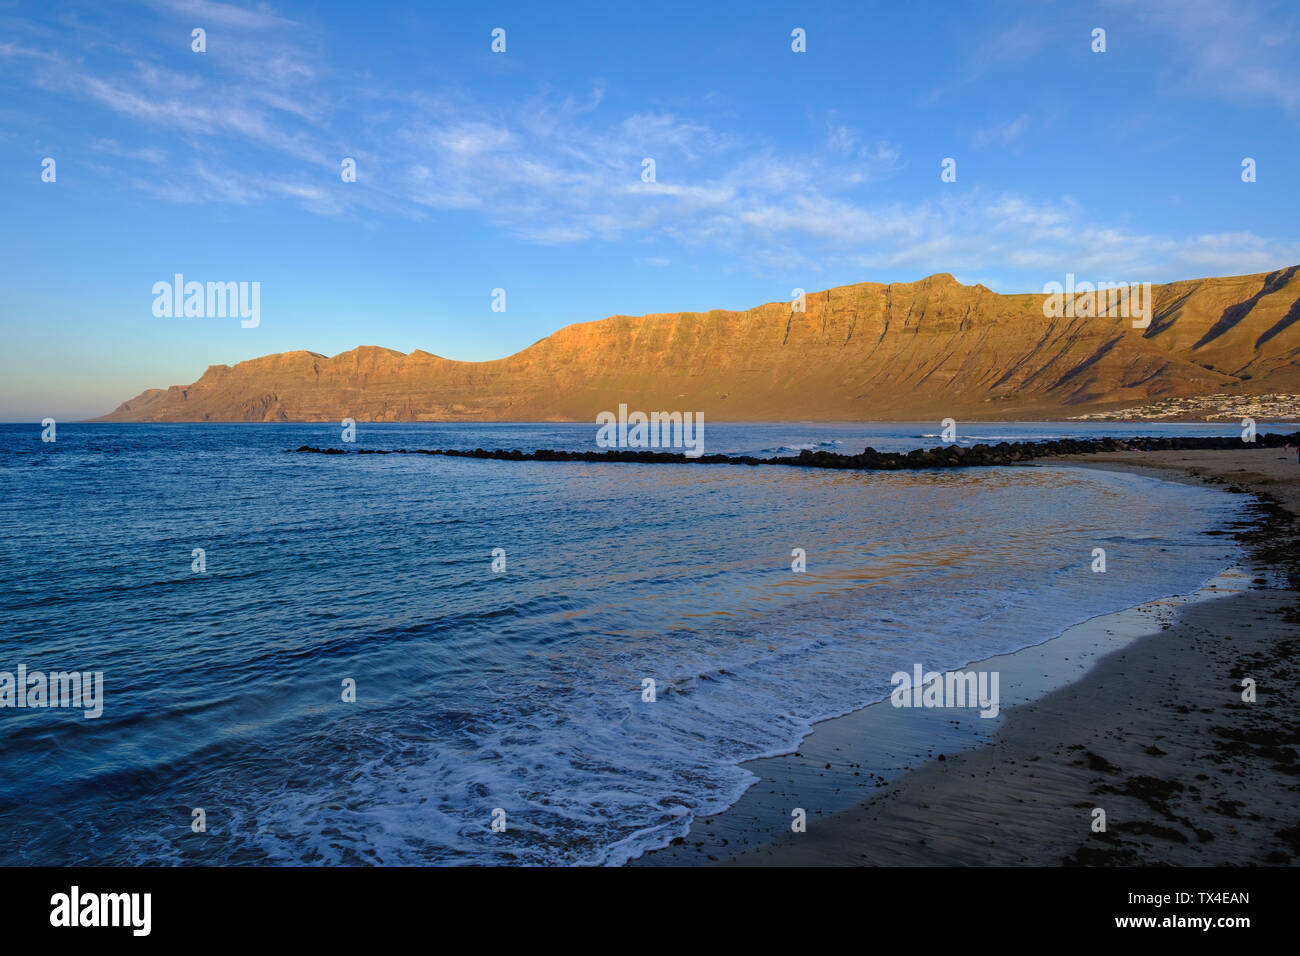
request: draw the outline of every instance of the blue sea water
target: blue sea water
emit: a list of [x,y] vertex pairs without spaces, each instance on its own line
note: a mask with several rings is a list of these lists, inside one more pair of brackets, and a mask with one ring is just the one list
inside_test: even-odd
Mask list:
[[[692,817],[729,806],[753,780],[740,761],[794,748],[813,722],[885,697],[893,671],[951,667],[1046,640],[1073,623],[1164,595],[1190,592],[1235,558],[1229,539],[1201,535],[1239,514],[1239,496],[1141,477],[1057,466],[861,474],[785,468],[519,462],[408,456],[290,455],[301,444],[370,448],[594,448],[594,425],[358,424],[357,446],[342,446],[337,425],[59,425],[56,443],[42,443],[38,425],[0,425],[0,574],[0,671],[102,670],[105,708],[98,720],[62,709],[0,708],[0,864],[343,863],[619,863],[684,833]],[[803,448],[903,450],[937,444],[936,429],[912,425],[706,424],[706,452],[789,455]],[[967,425],[964,443],[1108,434],[1238,434],[1235,425],[1032,424]],[[1107,574],[1090,571],[1095,547],[1107,549]],[[807,551],[807,573],[791,572],[793,548]],[[205,811],[207,832],[191,831],[194,808]],[[657,701],[642,701],[644,679],[656,681]],[[205,550],[206,571],[191,569],[196,548]],[[506,832],[491,829],[496,809],[505,811]],[[496,548],[506,554],[505,571],[491,568]],[[356,702],[341,699],[347,681],[355,681]]]

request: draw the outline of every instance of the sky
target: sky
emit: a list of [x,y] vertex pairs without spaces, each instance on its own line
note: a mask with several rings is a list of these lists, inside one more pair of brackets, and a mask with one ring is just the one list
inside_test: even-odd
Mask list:
[[[366,344],[475,362],[510,355],[568,324],[623,314],[746,308],[856,281],[907,282],[941,271],[1001,292],[1038,292],[1072,272],[1079,280],[1139,282],[1254,273],[1300,263],[1300,5],[1242,0],[937,3],[432,3],[0,2],[0,421],[76,420],[103,414],[147,388],[192,383],[209,367],[299,348],[332,355]],[[180,273],[186,281],[259,283],[257,326],[230,317],[156,316],[154,286]],[[1254,159],[1255,182],[1243,182],[1243,160]],[[504,30],[504,51],[493,51],[493,30]]]

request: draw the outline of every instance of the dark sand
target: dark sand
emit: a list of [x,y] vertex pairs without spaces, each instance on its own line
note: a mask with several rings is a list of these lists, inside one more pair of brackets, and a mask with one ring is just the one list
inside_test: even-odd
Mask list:
[[[1139,472],[1185,482],[1205,481],[1261,496],[1250,520],[1235,533],[1250,555],[1249,570],[1225,574],[1204,592],[1094,619],[1045,644],[971,666],[1001,672],[1002,721],[982,721],[970,711],[898,709],[884,702],[817,725],[796,754],[747,763],[760,779],[735,806],[718,816],[698,819],[688,836],[635,862],[653,865],[724,862],[746,865],[1274,865],[1300,862],[1300,701],[1296,660],[1300,618],[1300,471],[1294,453],[1244,446],[1242,451],[1128,452],[1043,461]],[[793,807],[807,810],[807,833],[790,832]],[[1257,681],[1257,701],[1242,702],[1242,677]],[[1106,832],[1092,832],[1093,810],[1106,811]]]

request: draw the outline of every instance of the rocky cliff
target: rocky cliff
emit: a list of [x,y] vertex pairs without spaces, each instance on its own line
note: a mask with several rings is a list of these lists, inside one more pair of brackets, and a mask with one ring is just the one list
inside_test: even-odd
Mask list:
[[1142,330],[1117,313],[1045,318],[1043,294],[1000,295],[980,285],[966,287],[944,273],[906,284],[865,283],[808,294],[804,313],[778,302],[747,310],[624,316],[571,325],[507,359],[476,363],[452,361],[419,350],[407,354],[368,345],[331,357],[301,350],[210,368],[192,385],[149,390],[117,407],[104,421],[270,421],[591,420],[624,402],[630,409],[703,412],[707,420],[933,420],[955,418],[1052,418],[1162,399],[1210,393],[1253,394],[1300,391],[1300,269],[1299,265],[1268,274],[1183,281],[1152,287],[1152,321]]

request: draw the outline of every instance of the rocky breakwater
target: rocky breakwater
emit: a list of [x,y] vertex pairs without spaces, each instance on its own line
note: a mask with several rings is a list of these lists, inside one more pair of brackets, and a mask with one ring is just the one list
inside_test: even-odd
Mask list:
[[512,461],[583,462],[663,464],[688,464],[769,465],[870,471],[1001,466],[1029,463],[1035,459],[1069,455],[1130,451],[1199,450],[1250,453],[1264,449],[1300,445],[1300,431],[1289,435],[1270,433],[1256,436],[1255,442],[1247,442],[1238,437],[1153,437],[1074,439],[973,445],[968,447],[952,444],[901,452],[881,452],[869,447],[854,455],[804,450],[799,455],[768,458],[714,454],[691,458],[682,453],[630,450],[572,451],[540,449],[529,453],[520,450],[394,449],[338,449],[304,445],[290,452],[329,455],[366,455],[411,454]]

